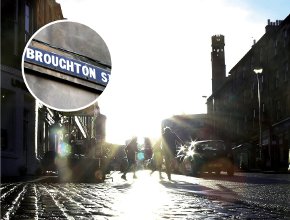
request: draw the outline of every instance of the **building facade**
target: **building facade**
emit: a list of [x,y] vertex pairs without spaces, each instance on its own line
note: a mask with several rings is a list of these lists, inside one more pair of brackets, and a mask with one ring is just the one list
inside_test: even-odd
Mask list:
[[[252,145],[251,150],[252,159],[251,168],[258,168],[276,170],[287,170],[289,165],[290,143],[290,75],[289,71],[290,55],[290,16],[288,16],[282,21],[268,22],[265,34],[261,37],[235,66],[229,71],[228,76],[218,89],[213,91],[212,95],[207,100],[207,107],[208,113],[213,129],[213,136],[216,138],[224,139],[230,142],[235,146],[245,143]],[[255,74],[256,69],[262,70],[262,73]],[[213,75],[216,67],[213,64]]]
[[17,0],[6,0],[1,2],[1,86],[1,176],[13,176],[21,174],[32,174],[36,172],[37,163],[35,149],[35,133],[37,124],[35,116],[37,109],[35,100],[28,91],[22,77],[21,68],[21,60],[23,51],[26,44],[32,34],[45,24],[58,19],[63,19],[63,17],[60,5],[53,0],[44,1],[42,0],[27,0],[23,1]]

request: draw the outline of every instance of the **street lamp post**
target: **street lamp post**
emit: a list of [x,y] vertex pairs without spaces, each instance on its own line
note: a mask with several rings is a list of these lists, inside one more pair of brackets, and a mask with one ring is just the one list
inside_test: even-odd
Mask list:
[[257,78],[258,92],[258,109],[259,113],[258,111],[259,116],[258,114],[259,120],[259,148],[260,152],[258,153],[260,153],[259,157],[261,158],[259,158],[261,161],[262,157],[262,136],[261,119],[261,106],[260,89],[260,84],[259,75],[262,74],[263,70],[262,68],[258,68],[260,69],[256,69],[252,70],[255,72]]

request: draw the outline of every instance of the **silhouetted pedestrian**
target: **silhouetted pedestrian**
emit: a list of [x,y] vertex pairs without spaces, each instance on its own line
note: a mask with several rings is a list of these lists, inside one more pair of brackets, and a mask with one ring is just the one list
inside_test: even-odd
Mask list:
[[160,139],[153,147],[153,155],[151,161],[151,170],[152,170],[150,174],[151,176],[157,169],[159,172],[159,178],[162,179],[162,169],[163,159],[163,155],[161,143],[161,141]]
[[149,160],[151,158],[152,158],[153,151],[152,148],[152,144],[149,138],[147,137],[145,137],[144,140],[144,161]]
[[169,127],[166,127],[162,135],[162,148],[165,160],[165,162],[166,172],[169,180],[171,180],[171,175],[172,167],[174,160],[174,159],[176,156],[177,149],[176,148],[176,142],[184,143],[183,142]]
[[137,178],[136,173],[136,153],[138,152],[137,141],[137,137],[133,137],[127,146],[126,145],[125,151],[127,156],[128,162],[128,166],[125,170],[122,176],[120,177],[126,180],[126,175],[132,168],[133,170],[133,178]]

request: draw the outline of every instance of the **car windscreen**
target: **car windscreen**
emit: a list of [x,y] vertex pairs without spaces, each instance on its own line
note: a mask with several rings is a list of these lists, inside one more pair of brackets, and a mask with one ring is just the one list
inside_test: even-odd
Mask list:
[[225,147],[224,143],[220,142],[202,142],[204,143],[199,143],[196,147],[196,151],[222,151],[226,150],[226,145]]

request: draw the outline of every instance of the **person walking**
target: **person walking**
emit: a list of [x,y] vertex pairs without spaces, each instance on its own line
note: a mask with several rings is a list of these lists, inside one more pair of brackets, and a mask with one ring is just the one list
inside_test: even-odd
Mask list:
[[152,148],[152,144],[150,138],[146,137],[144,139],[144,161],[146,161],[152,158],[153,150]]
[[151,176],[157,169],[159,172],[159,178],[162,179],[163,179],[162,174],[163,155],[161,143],[161,141],[158,141],[153,147],[153,154],[151,164],[151,170],[152,170],[150,174]]
[[133,170],[133,178],[137,179],[136,172],[136,153],[138,152],[137,141],[137,137],[133,137],[129,143],[126,147],[125,150],[127,157],[128,162],[128,166],[125,170],[122,176],[121,177],[122,179],[127,180],[126,175],[132,168]]
[[171,180],[171,175],[172,167],[174,160],[176,156],[177,149],[176,148],[176,142],[183,143],[183,141],[168,127],[167,126],[164,130],[164,131],[162,134],[162,148],[165,160],[166,173],[169,180]]

